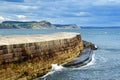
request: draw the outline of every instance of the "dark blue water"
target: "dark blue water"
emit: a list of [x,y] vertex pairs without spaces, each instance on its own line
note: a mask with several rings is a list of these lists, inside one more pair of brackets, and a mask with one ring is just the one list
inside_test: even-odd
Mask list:
[[91,63],[93,64],[89,65],[88,65],[81,68],[75,68],[71,69],[59,68],[61,66],[56,66],[56,71],[54,71],[45,76],[45,80],[120,80],[120,29],[81,29],[61,30],[38,30],[34,29],[24,30],[13,30],[9,29],[11,30],[0,30],[0,35],[17,34],[38,34],[42,33],[43,34],[47,33],[60,32],[76,32],[81,33],[83,39],[89,41],[90,41],[96,44],[99,48],[98,50],[94,51],[94,55],[93,59],[94,59]]

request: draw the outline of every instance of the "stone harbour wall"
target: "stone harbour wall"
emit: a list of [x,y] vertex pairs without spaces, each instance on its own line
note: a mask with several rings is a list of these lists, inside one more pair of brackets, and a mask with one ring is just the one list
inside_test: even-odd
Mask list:
[[[31,80],[35,78],[43,75],[50,71],[51,67],[51,64],[63,64],[63,63],[71,61],[71,60],[79,55],[83,48],[83,42],[81,38],[80,34],[72,33],[57,33],[57,34],[43,35],[31,35],[18,36],[13,40],[17,40],[18,37],[19,38],[22,40],[18,42],[16,41],[15,43],[13,42],[12,41],[14,37],[15,36],[9,36],[5,37],[6,43],[5,45],[5,41],[4,40],[4,45],[1,41],[0,47],[0,80]],[[25,42],[25,41],[26,36],[27,36],[27,41],[28,39],[30,40]],[[45,38],[48,37],[50,39],[43,39],[44,38]],[[12,42],[8,44],[7,42]],[[55,36],[60,35],[57,37]],[[72,35],[71,37],[69,36]],[[0,40],[3,41],[2,39]],[[45,35],[46,37],[44,37]],[[42,40],[41,39],[42,37]],[[32,40],[33,39],[35,40]],[[41,40],[38,40],[39,39]],[[33,41],[30,41],[31,40]]]

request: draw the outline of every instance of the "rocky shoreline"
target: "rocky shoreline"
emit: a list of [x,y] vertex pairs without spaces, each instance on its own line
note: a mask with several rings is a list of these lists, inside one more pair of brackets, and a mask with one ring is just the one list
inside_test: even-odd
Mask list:
[[79,56],[78,56],[74,59],[73,60],[62,65],[64,67],[71,68],[75,68],[86,65],[87,64],[92,60],[93,50],[96,50],[97,48],[95,45],[90,42],[84,41],[83,42],[84,48],[81,52]]
[[83,49],[83,50],[80,55],[71,61],[62,65],[63,67],[70,68],[75,68],[83,66],[87,64],[92,60],[92,56],[93,52],[91,48],[87,48]]
[[[62,65],[64,68],[76,68],[86,65],[92,60],[93,50],[97,50],[98,47],[94,45],[93,43],[86,41],[83,40],[83,46],[84,46],[84,48],[78,56],[69,62],[63,64]],[[37,80],[44,80],[44,77],[41,77],[37,79]],[[35,80],[36,80],[36,79]]]
[[[91,43],[86,41],[82,41],[81,35],[78,33],[63,32],[59,33],[50,34],[42,35],[43,34],[35,35],[22,35],[6,36],[2,36],[0,40],[0,66],[1,64],[0,71],[0,80],[31,80],[35,78],[43,76],[51,70],[51,64],[56,64],[61,65],[62,63],[64,67],[71,67],[76,66],[76,67],[84,65],[90,62],[92,54],[92,50],[96,49],[94,44]],[[66,62],[67,62],[67,64],[63,64]]]

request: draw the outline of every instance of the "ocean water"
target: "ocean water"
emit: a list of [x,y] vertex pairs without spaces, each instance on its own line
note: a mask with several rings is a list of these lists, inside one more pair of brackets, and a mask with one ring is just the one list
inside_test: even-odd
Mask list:
[[[44,30],[36,29],[30,29],[26,30],[12,29],[14,30],[8,29],[1,29],[0,31],[0,35],[8,35],[15,34],[13,35],[20,34],[38,34],[42,33],[43,34],[57,32],[76,32],[81,33],[82,37],[82,39],[88,41],[92,42],[98,46],[99,47],[98,50],[94,51],[93,58],[92,62],[91,62],[87,65],[82,67],[76,68],[65,68],[61,66],[56,64],[52,64],[53,68],[52,66],[53,71],[49,72],[48,74],[44,76],[45,79],[43,80],[120,80],[120,29],[79,29],[63,30],[65,29],[59,30],[54,29],[50,30],[48,30],[42,29]],[[39,80],[39,78],[35,79],[38,80]]]

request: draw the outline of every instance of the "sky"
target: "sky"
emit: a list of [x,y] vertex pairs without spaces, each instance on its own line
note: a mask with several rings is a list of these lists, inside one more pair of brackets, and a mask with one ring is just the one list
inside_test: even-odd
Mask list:
[[50,23],[59,24],[76,24],[82,26],[101,26],[99,27],[108,26],[120,26],[120,0],[0,0],[0,22],[5,21],[16,21],[14,20],[21,21],[37,21],[46,20],[52,22]]

